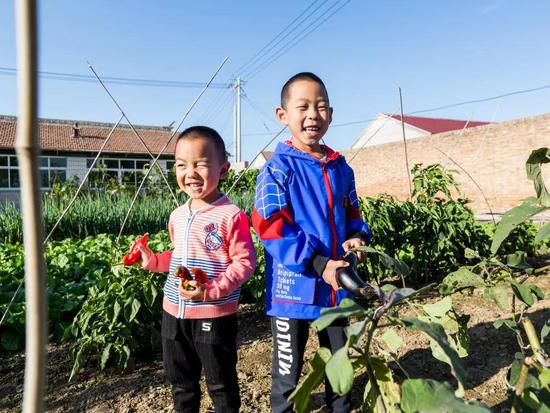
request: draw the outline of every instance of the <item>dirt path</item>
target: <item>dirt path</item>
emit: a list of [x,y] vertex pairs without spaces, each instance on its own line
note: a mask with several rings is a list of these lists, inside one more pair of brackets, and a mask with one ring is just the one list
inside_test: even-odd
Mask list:
[[[106,412],[144,413],[149,412],[171,412],[171,398],[169,386],[165,384],[160,355],[153,355],[152,359],[137,363],[133,371],[123,375],[112,372],[99,373],[92,369],[88,369],[71,382],[67,382],[72,367],[67,355],[68,346],[50,345],[48,349],[48,387],[46,397],[46,411],[58,413],[85,412],[97,413]],[[518,348],[512,333],[505,329],[495,330],[492,325],[493,320],[509,316],[492,304],[475,295],[453,298],[458,312],[470,315],[469,332],[471,339],[471,351],[466,361],[470,375],[470,381],[467,386],[466,398],[480,400],[495,412],[507,412],[505,376]],[[239,349],[239,379],[241,388],[243,413],[269,412],[271,341],[268,320],[259,309],[249,306],[243,306],[240,316]],[[449,367],[431,357],[428,341],[419,333],[400,331],[399,335],[406,340],[399,353],[400,361],[411,377],[429,377],[439,380],[450,380]],[[24,369],[24,354],[0,353],[0,412],[14,413],[21,411]],[[536,282],[546,293],[547,298],[539,302],[529,310],[529,315],[539,331],[545,321],[550,318],[550,276],[538,278]],[[364,374],[356,378],[352,392],[354,406],[359,407],[366,379]],[[306,351],[306,357],[310,359],[319,344],[312,333]],[[319,390],[314,396],[314,412],[323,412],[322,394]],[[211,405],[209,398],[204,397],[200,412],[206,412]],[[401,381],[404,374],[398,368],[393,372]],[[546,340],[546,351],[550,351],[550,340]]]

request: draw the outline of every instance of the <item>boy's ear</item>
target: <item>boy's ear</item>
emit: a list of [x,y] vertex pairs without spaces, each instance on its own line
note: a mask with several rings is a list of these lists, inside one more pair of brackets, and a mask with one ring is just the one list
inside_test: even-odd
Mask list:
[[230,168],[230,163],[226,161],[222,166],[220,172],[220,180],[222,180],[226,178],[228,174],[228,172]]
[[279,106],[278,106],[275,111],[275,114],[278,121],[283,124],[287,125],[286,116],[286,111],[283,107]]
[[333,113],[333,107],[329,107],[329,125],[332,121]]

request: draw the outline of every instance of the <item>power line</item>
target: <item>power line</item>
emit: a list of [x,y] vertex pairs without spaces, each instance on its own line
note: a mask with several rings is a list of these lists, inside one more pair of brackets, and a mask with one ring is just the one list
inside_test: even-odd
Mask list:
[[[250,63],[247,68],[242,70],[241,77],[246,77],[248,72],[250,73],[263,64],[273,56],[269,54],[276,47],[284,40],[293,34],[297,30],[320,9],[326,4],[328,0],[325,0],[307,15],[295,24],[296,20],[302,15],[299,16],[277,35],[274,37],[270,43],[273,43],[269,48],[259,55],[257,59]],[[292,37],[287,43],[292,42],[296,37]],[[283,37],[278,37],[283,33],[285,33]],[[291,27],[294,23],[294,25],[290,30],[286,30]],[[314,2],[309,6],[313,6]],[[278,40],[275,42],[273,41]]]
[[320,22],[314,27],[302,36],[298,37],[317,22],[316,21],[324,16],[331,10],[339,4],[340,0],[337,0],[334,4],[324,11],[321,15],[317,17],[315,21],[308,26],[299,33],[292,39],[287,43],[280,48],[273,54],[264,63],[257,67],[253,71],[249,71],[248,78],[249,80],[253,77],[258,73],[263,70],[283,55],[289,51],[329,19],[333,16],[352,0],[347,0],[342,4],[332,13],[327,17]]
[[[459,102],[415,111],[406,113],[405,116],[409,116],[418,114],[431,112],[477,103],[481,103],[496,100],[515,95],[531,93],[547,89],[550,89],[550,84],[548,85],[544,85],[537,87],[514,91],[494,96]],[[330,128],[350,126],[352,125],[368,123],[376,119],[374,118],[360,120],[347,122],[336,124],[332,124]],[[251,134],[247,134],[244,136],[253,136],[266,135],[266,133],[255,133]]]
[[[101,78],[106,83],[136,86],[163,87],[188,88],[202,88],[207,84],[204,82],[177,81],[171,80],[162,80],[146,79],[119,77],[106,77]],[[97,81],[93,76],[58,72],[39,71],[38,74],[40,78],[52,80],[68,81],[90,83],[94,83]],[[6,67],[0,67],[0,75],[15,76],[17,75],[17,69]],[[229,83],[212,83],[209,88],[223,89],[227,89],[232,85]]]
[[[316,3],[320,0],[314,0],[310,5],[284,28],[276,35],[262,48],[247,61],[236,70],[235,73],[240,73],[248,66],[253,64],[261,55],[265,55],[264,50],[268,48],[278,37],[284,33],[302,16]],[[322,4],[327,3],[325,2],[329,0],[325,0]],[[311,14],[305,17],[307,19]],[[292,29],[291,33],[295,29]],[[317,10],[316,8],[313,13]]]

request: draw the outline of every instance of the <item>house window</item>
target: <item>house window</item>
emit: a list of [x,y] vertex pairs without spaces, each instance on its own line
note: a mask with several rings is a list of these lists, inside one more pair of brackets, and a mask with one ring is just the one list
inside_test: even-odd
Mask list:
[[[91,186],[97,186],[113,178],[118,184],[123,184],[136,186],[140,184],[143,176],[144,168],[152,164],[152,160],[138,159],[118,159],[105,157],[98,160],[90,177]],[[87,167],[90,168],[94,160],[90,158],[87,161]]]
[[62,183],[66,181],[67,177],[67,157],[53,157],[43,156],[39,158],[40,172],[40,182],[41,188],[46,189],[52,188],[55,183]]
[[0,189],[17,189],[20,187],[18,162],[17,161],[17,157],[14,155],[0,155]]

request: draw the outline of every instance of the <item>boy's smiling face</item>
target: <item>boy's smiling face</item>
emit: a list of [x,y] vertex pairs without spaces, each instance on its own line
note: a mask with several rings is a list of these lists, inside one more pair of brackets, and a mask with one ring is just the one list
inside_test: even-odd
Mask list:
[[322,153],[319,142],[326,133],[331,122],[333,109],[330,107],[328,97],[326,91],[322,85],[312,80],[305,79],[296,81],[290,85],[284,107],[279,106],[276,110],[277,119],[282,123],[288,126],[292,135],[292,142],[295,147],[306,153]]
[[199,208],[207,205],[219,198],[220,194],[217,188],[220,179],[224,178],[229,168],[229,163],[221,160],[221,155],[217,152],[216,147],[208,138],[193,137],[191,138],[181,139],[177,144],[175,152],[176,168],[176,176],[178,185],[191,199],[191,204],[193,208]]

